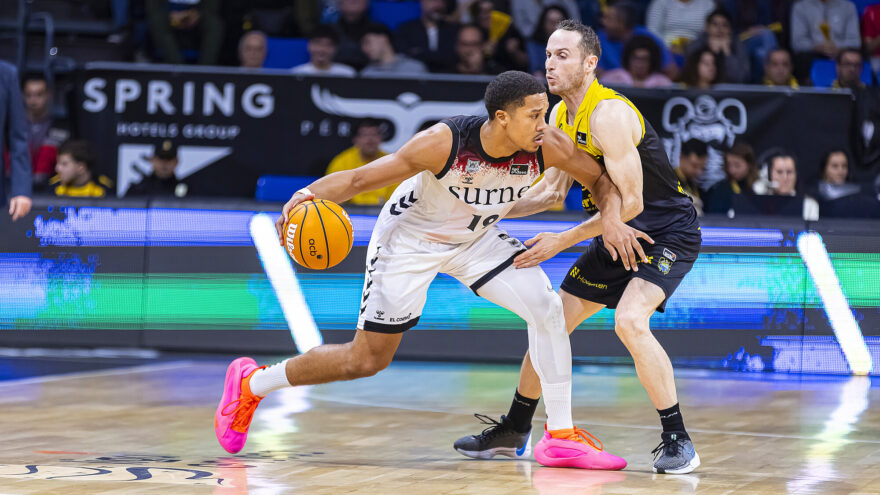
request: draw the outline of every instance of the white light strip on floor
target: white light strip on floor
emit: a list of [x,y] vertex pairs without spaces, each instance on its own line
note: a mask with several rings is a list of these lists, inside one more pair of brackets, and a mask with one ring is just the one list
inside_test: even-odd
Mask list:
[[840,347],[846,358],[853,373],[861,375],[869,373],[872,369],[872,360],[864,340],[863,335],[852,313],[851,308],[842,290],[821,236],[814,232],[802,232],[797,239],[797,247],[823,302],[824,307]]
[[324,342],[305,300],[295,274],[290,257],[279,243],[273,220],[263,212],[253,216],[249,224],[249,230],[265,271],[276,294],[298,352],[304,353]]

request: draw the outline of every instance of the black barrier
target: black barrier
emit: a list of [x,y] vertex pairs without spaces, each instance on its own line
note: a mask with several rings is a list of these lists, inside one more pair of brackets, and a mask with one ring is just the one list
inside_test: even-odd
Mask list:
[[[96,63],[87,65],[78,78],[75,115],[79,132],[99,147],[99,169],[116,181],[120,196],[150,168],[146,158],[161,140],[170,139],[179,144],[180,163],[177,174],[189,184],[191,194],[253,197],[257,177],[265,174],[322,175],[330,158],[351,145],[352,128],[360,117],[377,117],[385,124],[384,150],[394,151],[421,128],[453,115],[486,113],[482,99],[488,78],[434,77],[429,79],[327,78],[296,76],[281,72],[255,73],[216,68],[202,69],[177,66]],[[830,147],[848,147],[854,103],[850,92],[799,91],[730,86],[711,92],[695,90],[618,88],[622,93],[631,98],[662,137],[668,153],[676,161],[681,142],[694,138],[709,143],[710,157],[705,178],[707,184],[722,178],[720,152],[739,136],[749,141],[759,151],[779,145],[796,151],[803,163],[812,164]],[[806,167],[802,179],[810,178],[813,166]]]

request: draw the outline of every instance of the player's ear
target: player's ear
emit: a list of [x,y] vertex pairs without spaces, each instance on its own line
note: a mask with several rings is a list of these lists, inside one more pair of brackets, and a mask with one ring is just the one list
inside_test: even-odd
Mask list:
[[586,70],[594,72],[596,70],[598,62],[598,57],[595,55],[587,55],[584,61]]
[[509,115],[506,111],[499,109],[495,113],[495,118],[502,126],[506,126],[509,122]]

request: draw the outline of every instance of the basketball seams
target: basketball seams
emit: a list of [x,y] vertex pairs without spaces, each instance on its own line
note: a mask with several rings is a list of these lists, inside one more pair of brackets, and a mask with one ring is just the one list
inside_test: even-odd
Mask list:
[[347,239],[349,242],[349,251],[353,245],[352,240],[352,236],[349,232],[348,225],[339,215],[333,208],[331,208],[322,198],[321,203],[323,205],[332,213],[337,217],[343,226],[346,233]]
[[[348,216],[344,209],[331,201],[318,199],[304,202],[297,206],[289,216],[286,232],[290,233],[290,241],[288,245],[288,254],[299,264],[309,269],[318,270],[328,269],[345,259],[353,247],[353,229]],[[340,224],[326,223],[323,218],[325,214],[320,212],[322,207],[330,211]],[[311,205],[317,214],[317,221],[321,226],[321,232],[314,223],[313,216],[309,216]],[[322,255],[326,255],[325,267],[312,266],[312,261],[318,263]],[[309,247],[310,257],[306,258],[303,244],[303,236],[307,236],[307,247]],[[320,241],[320,235],[324,236],[325,251],[321,252],[317,245]],[[341,240],[340,227],[344,230],[347,242]],[[294,232],[290,231],[290,225],[294,225]],[[332,240],[334,249],[329,248]],[[298,234],[300,239],[295,239]]]
[[327,265],[325,268],[330,268],[330,255],[329,242],[321,213],[317,203],[313,202],[316,209],[320,223],[321,223],[322,231],[324,235],[325,245],[325,252],[327,256],[327,262],[326,260]]
[[302,218],[299,224],[299,227],[297,232],[299,241],[298,240],[298,245],[300,253],[300,258],[305,265],[305,259],[304,254],[302,248],[302,232],[305,225],[305,220],[307,216],[308,212],[308,203],[304,203],[300,206],[304,206],[305,210]]

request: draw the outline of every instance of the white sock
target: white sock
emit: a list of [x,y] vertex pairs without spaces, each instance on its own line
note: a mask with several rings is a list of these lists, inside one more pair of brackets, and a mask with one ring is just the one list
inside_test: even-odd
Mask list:
[[256,370],[251,377],[250,382],[251,393],[264,398],[270,392],[291,386],[286,375],[286,366],[288,359],[264,369]]
[[573,428],[571,409],[571,381],[553,384],[542,384],[544,405],[547,417],[547,430],[569,429]]

